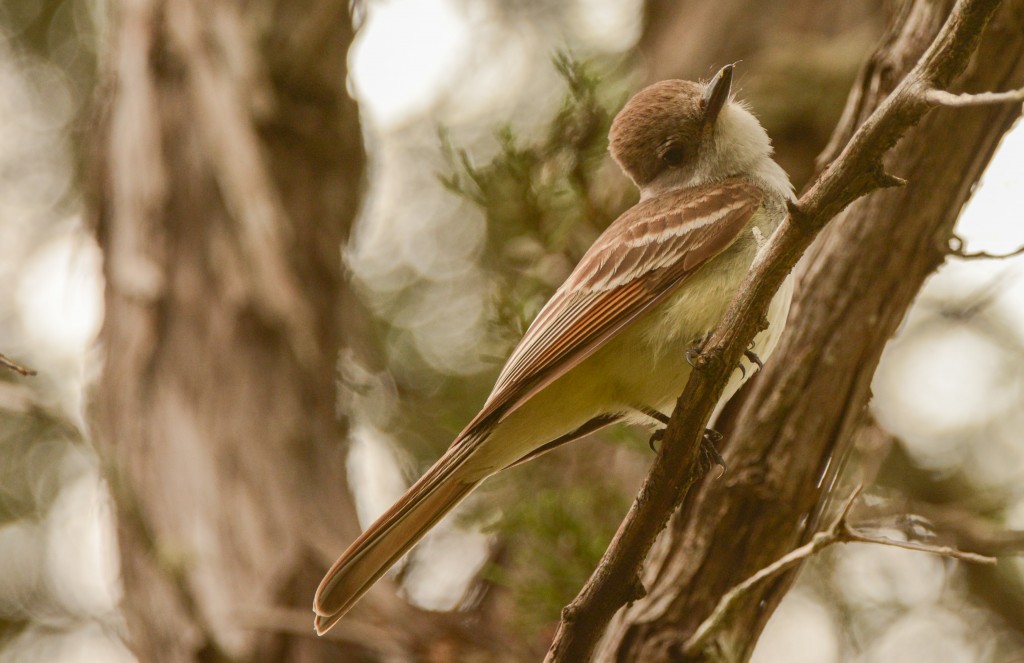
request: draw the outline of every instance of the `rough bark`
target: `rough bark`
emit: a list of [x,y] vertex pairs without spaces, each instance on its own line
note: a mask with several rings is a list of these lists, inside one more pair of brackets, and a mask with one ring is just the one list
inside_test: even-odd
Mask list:
[[[649,595],[618,615],[594,660],[637,661],[685,660],[679,649],[727,590],[809,538],[834,492],[834,480],[870,396],[870,381],[886,341],[894,333],[925,279],[943,262],[954,222],[1004,132],[1020,113],[1020,104],[962,109],[936,109],[888,155],[887,170],[910,180],[904,189],[876,193],[852,205],[828,227],[800,264],[799,285],[785,336],[765,372],[756,378],[741,403],[718,424],[726,435],[725,456],[730,471],[723,479],[707,478],[691,492],[649,558],[644,578]],[[861,74],[823,163],[830,160],[869,114],[917,60],[943,22],[952,3],[920,0],[907,4]],[[1024,83],[1024,2],[1005,2],[988,27],[979,51],[957,86],[970,91],[1005,90]],[[766,622],[794,579],[795,570],[753,592],[699,658],[742,661],[748,659]]]
[[101,338],[106,363],[94,396],[95,432],[116,502],[129,643],[141,661],[274,660],[356,660],[357,649],[340,658],[335,643],[281,634],[289,621],[265,618],[272,607],[292,608],[312,625],[309,604],[321,572],[333,554],[359,532],[345,473],[345,423],[336,416],[335,367],[346,329],[345,282],[339,255],[360,201],[365,161],[356,105],[345,91],[347,49],[354,35],[346,3],[325,0],[234,2],[223,0],[128,0],[115,4],[107,66],[107,95],[95,155],[97,236],[105,254],[106,316]]

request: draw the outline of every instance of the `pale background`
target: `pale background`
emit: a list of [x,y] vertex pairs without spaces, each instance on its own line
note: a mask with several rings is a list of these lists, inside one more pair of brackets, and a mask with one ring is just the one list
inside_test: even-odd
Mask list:
[[[351,55],[351,88],[361,105],[370,159],[370,192],[347,257],[371,311],[392,321],[391,361],[469,377],[495,364],[486,351],[488,292],[477,261],[483,236],[483,215],[442,188],[435,177],[444,169],[436,129],[441,124],[482,163],[495,151],[494,127],[509,121],[524,140],[542,130],[561,100],[560,82],[550,62],[552,52],[570,43],[578,51],[627,51],[639,36],[639,3],[596,0],[575,3],[553,30],[501,21],[490,6],[447,0],[393,0],[371,3]],[[32,10],[0,8],[0,238],[0,350],[40,371],[31,382],[0,383],[0,409],[25,408],[30,401],[58,411],[80,430],[86,420],[85,392],[103,356],[93,344],[103,317],[99,251],[82,220],[71,128],[90,84],[67,73],[92,56],[90,39],[70,39],[58,49],[62,67],[16,46],[11,37]],[[1024,529],[1024,255],[1004,260],[950,260],[928,284],[883,359],[875,379],[873,411],[914,465],[967,482],[978,500],[997,499],[1004,525]],[[102,662],[132,660],[117,636],[118,567],[110,503],[89,443],[59,430],[35,437],[26,461],[1,473],[0,498],[21,481],[48,495],[46,511],[5,519],[0,527],[0,618],[27,619],[28,625],[0,647],[0,661]],[[962,569],[948,560],[881,547],[852,544],[824,555],[809,568],[770,622],[754,658],[759,662],[1023,660],[1024,645],[1006,634],[995,616],[970,599]],[[1024,244],[1024,125],[1008,133],[957,227],[969,251],[1009,252]],[[393,402],[370,396],[355,401],[351,477],[364,523],[389,504],[409,482],[410,452],[386,430]],[[430,540],[405,584],[411,600],[431,608],[455,606],[487,557],[488,535],[449,524]],[[64,19],[85,35],[102,29],[101,13],[66,2]],[[0,460],[16,432],[0,432]],[[415,281],[419,290],[414,302],[399,295]]]

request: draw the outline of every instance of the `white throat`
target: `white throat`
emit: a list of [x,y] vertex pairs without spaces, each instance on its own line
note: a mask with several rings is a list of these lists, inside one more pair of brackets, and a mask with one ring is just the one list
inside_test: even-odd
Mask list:
[[695,164],[688,168],[668,169],[641,189],[641,200],[647,199],[672,190],[697,186],[732,177],[742,177],[752,180],[767,191],[785,200],[793,199],[793,188],[785,171],[772,159],[773,149],[767,133],[753,114],[741,103],[731,100],[724,106],[717,119],[713,137]]

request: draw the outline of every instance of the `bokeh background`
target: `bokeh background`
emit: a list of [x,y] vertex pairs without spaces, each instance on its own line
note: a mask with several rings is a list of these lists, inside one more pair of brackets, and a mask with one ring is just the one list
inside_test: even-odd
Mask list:
[[[709,77],[724,62],[739,61],[737,88],[766,125],[798,189],[806,182],[840,112],[859,65],[884,31],[891,2],[591,0],[553,1],[370,0],[355,7],[356,36],[349,54],[349,90],[358,104],[367,159],[364,193],[348,244],[338,253],[350,276],[358,337],[349,336],[338,361],[338,409],[348,422],[346,439],[338,439],[360,523],[370,522],[438,455],[479,406],[520,331],[602,228],[636,196],[604,154],[608,121],[632,91],[653,79]],[[115,508],[90,426],[90,397],[105,358],[121,349],[96,344],[104,317],[103,257],[90,222],[93,135],[107,91],[100,74],[111,43],[110,3],[75,0],[4,0],[0,13],[0,350],[39,371],[32,379],[0,373],[0,661],[127,661]],[[924,538],[947,526],[987,542],[1024,525],[1024,255],[1003,259],[950,259],[923,290],[875,375],[872,413],[881,430],[862,447],[869,508],[891,526],[893,514],[916,514],[890,535]],[[427,540],[395,576],[403,599],[428,610],[460,610],[499,635],[507,660],[537,660],[546,648],[561,607],[574,595],[603,551],[652,457],[642,431],[613,430],[495,479]],[[1007,558],[994,568],[973,568],[932,556],[869,545],[847,545],[824,552],[809,565],[762,635],[755,661],[1024,661],[1024,560]],[[1019,124],[1005,138],[957,226],[967,252],[1007,253],[1023,245],[1024,126]],[[241,658],[251,645],[241,636],[227,648]]]

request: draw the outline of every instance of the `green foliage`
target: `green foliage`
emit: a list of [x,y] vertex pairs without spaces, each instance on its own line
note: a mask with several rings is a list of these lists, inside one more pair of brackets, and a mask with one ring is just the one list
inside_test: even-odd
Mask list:
[[[381,352],[401,359],[384,359],[404,401],[391,426],[402,431],[403,444],[425,463],[472,417],[492,383],[497,370],[538,311],[596,237],[637,195],[607,156],[607,133],[614,114],[625,100],[625,81],[609,72],[611,67],[576,60],[561,52],[554,57],[554,66],[565,83],[564,100],[539,132],[526,139],[507,123],[494,131],[498,152],[488,163],[477,163],[470,148],[455,145],[446,130],[441,128],[439,140],[445,165],[438,179],[447,190],[478,207],[484,214],[486,234],[478,260],[490,298],[485,315],[486,337],[476,353],[493,359],[494,372],[455,377],[439,371],[427,361],[416,363],[409,349],[410,335],[394,327],[386,312],[375,321],[384,347]],[[415,281],[398,293],[390,293],[390,311],[412,309],[433,284]]]
[[579,62],[563,51],[554,57],[554,65],[566,84],[567,94],[541,140],[525,146],[508,124],[496,130],[499,154],[486,165],[477,166],[466,151],[454,147],[443,130],[441,138],[450,173],[439,177],[445,188],[479,206],[485,213],[488,231],[482,262],[490,269],[498,295],[492,320],[497,334],[510,342],[519,338],[536,312],[598,234],[628,202],[625,195],[607,205],[608,184],[600,171],[606,157],[607,135],[614,113],[623,101],[614,83],[608,83],[594,72],[596,64]]
[[540,633],[557,621],[561,610],[578,592],[599,561],[629,505],[629,499],[614,486],[596,481],[583,484],[540,486],[534,472],[533,477],[523,479],[517,491],[533,486],[528,499],[506,500],[503,517],[495,527],[500,536],[510,544],[504,565],[491,565],[484,575],[488,580],[511,591],[515,608],[514,627],[526,637]]

